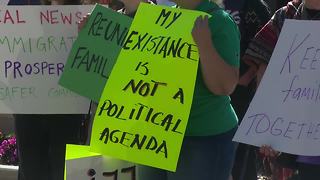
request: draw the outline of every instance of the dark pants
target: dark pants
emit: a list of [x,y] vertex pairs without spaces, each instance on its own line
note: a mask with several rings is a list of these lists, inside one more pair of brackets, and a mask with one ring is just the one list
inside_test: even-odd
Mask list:
[[233,180],[257,180],[257,172],[256,163],[257,159],[256,152],[256,147],[240,143],[239,144],[236,153],[235,160],[232,172]]
[[[232,172],[233,178],[235,180],[256,180],[257,178],[256,165],[256,148],[250,145],[239,143],[238,150],[237,148],[234,165]],[[239,119],[239,123],[240,123],[244,116],[253,97],[254,93],[253,88],[238,85],[235,90],[233,94],[231,96],[231,102],[234,108]]]
[[300,180],[319,180],[320,178],[320,165],[316,165],[300,163],[299,162],[298,167]]
[[65,157],[65,153],[66,143],[78,143],[82,120],[86,117],[83,115],[15,115],[15,131],[17,139],[18,148],[20,164],[19,165],[19,180],[63,180],[64,175]]
[[146,166],[138,165],[138,174],[139,180],[228,180],[230,175],[237,143],[231,141],[233,137],[237,128],[234,129],[222,134],[211,136],[188,137],[187,135],[184,139],[181,150],[177,167],[176,172],[170,172],[163,170]]

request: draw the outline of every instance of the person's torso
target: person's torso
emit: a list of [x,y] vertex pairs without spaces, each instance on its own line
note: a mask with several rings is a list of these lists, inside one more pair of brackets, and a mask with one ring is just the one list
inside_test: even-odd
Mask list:
[[[187,136],[203,136],[214,135],[226,132],[233,128],[237,125],[237,118],[233,109],[230,103],[230,96],[224,96],[216,95],[209,91],[204,82],[202,76],[201,68],[199,65],[195,87],[193,101],[186,133]],[[227,24],[234,28],[233,32],[238,32],[237,25],[231,19],[227,13],[225,12],[215,4],[204,0],[204,4],[196,9],[198,10],[206,12],[212,15],[212,18],[209,19],[209,23],[210,29],[215,36],[215,37],[220,36],[221,29],[224,29],[225,22],[222,21],[225,17],[230,18]],[[221,39],[212,38],[213,43],[217,45]],[[227,50],[219,48],[222,51]],[[223,48],[229,48],[228,46]]]

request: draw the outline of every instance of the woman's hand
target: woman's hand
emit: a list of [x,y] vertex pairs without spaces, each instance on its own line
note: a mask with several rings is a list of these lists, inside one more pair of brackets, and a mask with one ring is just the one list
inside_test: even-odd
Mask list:
[[211,34],[208,22],[208,16],[203,16],[205,17],[199,16],[195,21],[194,26],[192,30],[192,35],[195,42],[199,48],[206,45],[206,44],[211,43]]

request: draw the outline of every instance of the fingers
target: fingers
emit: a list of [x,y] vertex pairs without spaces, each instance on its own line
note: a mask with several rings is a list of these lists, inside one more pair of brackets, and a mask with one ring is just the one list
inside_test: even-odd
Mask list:
[[194,23],[194,27],[193,28],[199,27],[200,22],[201,20],[201,16],[200,16],[198,17],[197,17]]
[[208,43],[208,38],[211,38],[211,33],[210,29],[208,25],[208,16],[199,16],[195,19],[193,28],[191,33],[193,38],[193,39],[198,46],[203,45],[205,45],[207,41]]
[[89,17],[90,17],[90,13],[86,14],[88,15],[82,17],[82,18],[78,23],[78,31],[79,31],[84,28],[84,27],[87,22]]
[[208,16],[206,14],[203,19],[205,23],[208,23]]
[[209,20],[209,18],[206,14],[203,19],[203,25],[206,26],[210,26],[208,25],[209,23],[208,18]]
[[204,16],[198,16],[195,21],[194,24],[194,28],[199,27],[204,27],[208,26],[208,16],[206,15],[207,16],[202,17]]
[[91,14],[89,13],[87,14],[85,14],[87,15],[83,17],[82,20],[83,21],[86,23]]

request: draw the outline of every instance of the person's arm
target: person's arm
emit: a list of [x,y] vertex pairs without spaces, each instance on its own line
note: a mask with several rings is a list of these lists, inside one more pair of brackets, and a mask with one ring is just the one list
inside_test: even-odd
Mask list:
[[255,36],[251,41],[242,59],[249,67],[249,71],[253,72],[255,73],[250,73],[250,77],[246,76],[246,79],[241,77],[240,82],[243,84],[247,84],[254,78],[256,78],[256,85],[259,85],[265,71],[269,62],[277,41],[279,36],[281,27],[279,24],[284,15],[282,9],[279,9],[267,23],[262,28]]
[[268,64],[263,62],[261,63],[260,63],[257,70],[256,79],[256,86],[258,87],[260,83],[265,72],[268,65]]
[[203,19],[201,16],[196,19],[192,33],[194,40],[199,48],[200,62],[204,81],[208,89],[213,93],[219,95],[229,95],[234,91],[235,87],[238,82],[239,75],[239,71],[238,67],[234,67],[226,63],[226,62],[220,55],[217,51],[211,39],[211,32],[209,27],[208,18],[206,15]]

